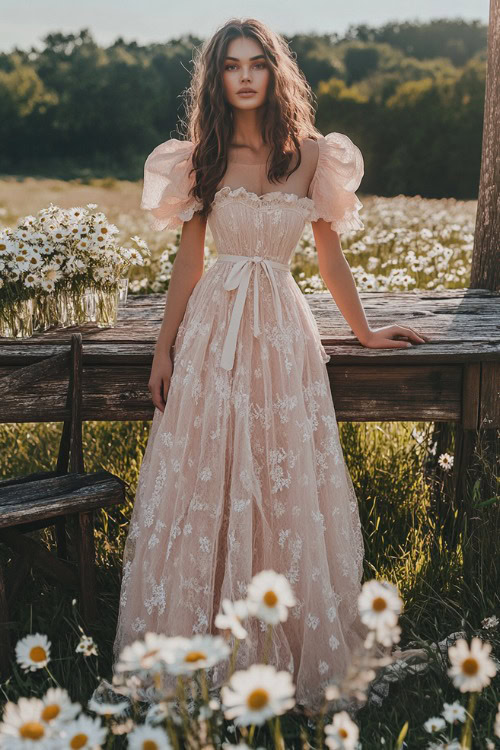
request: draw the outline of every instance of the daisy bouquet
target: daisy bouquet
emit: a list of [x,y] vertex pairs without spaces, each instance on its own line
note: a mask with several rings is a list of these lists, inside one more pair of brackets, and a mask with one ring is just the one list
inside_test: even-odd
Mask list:
[[15,228],[5,228],[0,231],[0,334],[6,336],[29,336],[35,330],[44,330],[52,325],[74,325],[92,320],[98,324],[108,325],[116,320],[117,291],[119,279],[124,277],[131,265],[144,265],[143,253],[150,255],[146,243],[140,237],[133,237],[136,247],[121,247],[116,239],[120,229],[108,221],[104,213],[95,211],[97,204],[65,209],[51,203],[36,214],[22,217]]

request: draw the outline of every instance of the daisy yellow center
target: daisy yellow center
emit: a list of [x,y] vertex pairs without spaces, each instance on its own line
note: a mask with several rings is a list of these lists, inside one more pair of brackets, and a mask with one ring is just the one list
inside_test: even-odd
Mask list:
[[263,600],[265,604],[269,607],[271,607],[275,606],[278,600],[278,599],[274,591],[270,590],[264,594]]
[[60,712],[60,706],[56,704],[48,704],[44,709],[41,714],[42,718],[46,721],[50,721],[54,719]]
[[267,691],[261,688],[257,688],[257,689],[251,692],[248,697],[247,702],[249,708],[254,710],[258,710],[264,707],[268,703],[269,699],[269,695]]
[[6,246],[7,247],[4,243],[0,243],[0,252],[6,250]]
[[154,740],[148,739],[142,743],[142,749],[145,750],[159,750],[159,746],[158,745]]
[[343,738],[347,738],[348,737],[348,733],[347,732],[344,728],[340,728],[338,731],[339,736]]
[[34,265],[36,265],[38,262],[37,258],[33,257],[31,258],[30,258],[29,262]]
[[462,670],[464,674],[472,676],[476,674],[478,670],[479,666],[477,660],[471,657],[465,659],[462,665]]
[[101,233],[103,234],[107,234],[107,230],[108,231],[106,227],[102,227],[101,229]]
[[383,611],[387,606],[386,600],[382,597],[376,597],[373,601],[372,606],[373,610],[377,612]]
[[44,661],[47,657],[46,652],[44,648],[40,646],[35,646],[30,649],[29,655],[31,660],[35,662],[39,662]]
[[40,722],[32,721],[25,724],[21,726],[19,732],[21,737],[32,740],[39,740],[45,735],[45,731],[43,726]]
[[88,735],[84,734],[85,733],[81,733],[73,736],[68,746],[73,750],[77,750],[83,747],[87,744],[88,740]]
[[200,651],[191,651],[186,654],[185,661],[190,663],[205,659],[206,658],[206,654]]

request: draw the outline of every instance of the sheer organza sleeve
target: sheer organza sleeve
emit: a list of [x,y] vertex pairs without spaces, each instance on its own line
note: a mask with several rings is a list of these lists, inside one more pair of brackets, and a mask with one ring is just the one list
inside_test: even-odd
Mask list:
[[176,228],[182,226],[183,222],[192,218],[194,212],[202,208],[202,203],[187,194],[194,182],[194,171],[190,177],[189,172],[192,166],[191,156],[194,147],[192,141],[173,138],[158,145],[147,157],[144,167],[144,183],[141,204],[141,208],[151,212],[151,227],[155,230],[162,230],[166,228]]
[[313,199],[314,205],[311,221],[323,219],[329,222],[333,230],[339,233],[357,229],[363,229],[364,225],[358,213],[363,205],[354,192],[359,186],[364,173],[364,161],[360,150],[347,135],[337,132],[332,132],[318,139],[319,153],[316,170],[310,185],[308,196]]

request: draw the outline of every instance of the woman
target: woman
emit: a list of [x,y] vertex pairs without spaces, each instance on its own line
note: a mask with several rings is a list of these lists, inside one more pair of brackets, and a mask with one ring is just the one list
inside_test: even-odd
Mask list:
[[[156,147],[145,163],[142,207],[152,213],[154,229],[183,227],[149,382],[155,413],[143,461],[125,552],[118,627],[114,648],[116,660],[125,646],[150,631],[167,635],[220,634],[214,622],[224,599],[243,599],[252,575],[268,568],[285,575],[297,600],[287,619],[274,627],[269,663],[293,673],[297,703],[314,708],[322,703],[324,686],[344,672],[352,652],[367,634],[356,612],[364,552],[356,497],[341,449],[324,350],[314,318],[288,267],[307,220],[312,222],[320,272],[348,324],[364,347],[399,348],[427,340],[407,326],[392,325],[376,330],[369,328],[350,270],[342,252],[339,233],[364,227],[358,213],[362,205],[355,193],[363,174],[363,156],[347,135],[333,132],[324,137],[314,126],[310,89],[284,40],[259,21],[231,19],[205,45],[196,61],[188,106],[188,140],[170,139]],[[255,617],[244,622],[249,635],[239,646],[236,669],[262,660],[266,631]],[[218,249],[218,261],[203,275],[205,234],[207,221]],[[213,687],[227,679],[226,663],[209,670]]]

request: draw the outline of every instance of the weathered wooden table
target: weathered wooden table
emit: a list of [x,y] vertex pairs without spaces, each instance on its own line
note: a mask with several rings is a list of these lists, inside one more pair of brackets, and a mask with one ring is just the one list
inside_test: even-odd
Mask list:
[[[338,310],[330,294],[305,295],[317,322],[323,345],[332,356],[327,365],[338,421],[396,421],[413,420],[457,422],[467,429],[500,427],[499,389],[500,371],[500,294],[483,290],[459,290],[440,292],[421,291],[404,293],[361,292],[360,296],[371,328],[394,323],[407,324],[430,337],[431,341],[405,349],[370,349],[360,345]],[[88,324],[77,328],[53,329],[28,339],[0,339],[0,378],[16,368],[36,362],[67,349],[71,331],[80,330],[83,336],[83,419],[88,420],[147,420],[152,418],[154,409],[147,386],[154,348],[164,310],[165,295],[130,296],[127,305],[121,308],[117,325],[104,330]],[[66,384],[54,377],[43,377],[23,392],[2,395],[0,403],[0,422],[55,421],[64,419]],[[42,392],[48,396],[49,407],[33,413],[33,402]]]

